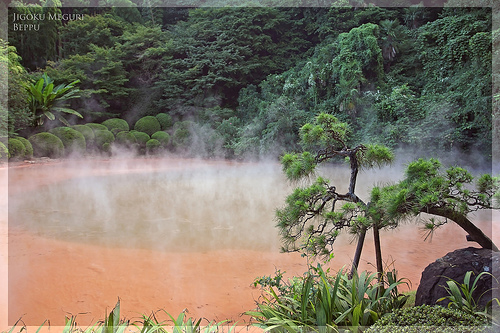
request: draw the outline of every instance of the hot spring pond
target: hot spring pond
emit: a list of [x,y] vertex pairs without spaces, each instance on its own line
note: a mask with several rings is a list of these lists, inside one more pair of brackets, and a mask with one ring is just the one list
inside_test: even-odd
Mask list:
[[9,227],[20,227],[38,235],[75,242],[90,243],[115,247],[133,247],[159,249],[171,251],[203,251],[222,248],[267,249],[277,246],[277,233],[274,223],[274,209],[283,204],[287,187],[278,165],[241,165],[233,167],[223,164],[213,167],[207,166],[200,169],[167,170],[158,172],[114,174],[103,176],[92,176],[78,177],[45,185],[27,193],[21,193],[9,196]]
[[[261,296],[261,290],[252,285],[256,277],[274,274],[277,268],[290,275],[302,275],[307,269],[307,261],[297,253],[279,254],[280,239],[275,224],[275,209],[282,206],[292,187],[283,177],[279,163],[238,163],[176,159],[132,159],[66,161],[9,168],[8,209],[9,226],[8,235],[8,319],[12,325],[21,317],[26,324],[38,327],[47,319],[54,325],[64,325],[64,316],[78,314],[80,324],[87,325],[104,316],[120,297],[122,315],[130,319],[162,308],[175,316],[187,308],[191,317],[244,322],[249,319],[241,314],[255,307],[255,300]],[[464,231],[450,223],[436,232],[431,241],[424,241],[415,222],[381,233],[383,262],[398,269],[399,277],[410,278],[412,289],[416,289],[422,271],[429,263],[456,249],[476,245],[466,242]],[[386,184],[400,175],[393,169],[374,169],[359,174],[358,187],[361,198],[367,198],[369,188],[375,184]],[[349,235],[341,234],[335,244],[334,259],[328,264],[334,271],[350,265],[356,244]],[[374,271],[373,239],[368,232],[359,269]],[[340,167],[323,170],[339,189],[347,184],[338,182],[348,178],[349,169]],[[492,227],[487,217],[482,225]]]

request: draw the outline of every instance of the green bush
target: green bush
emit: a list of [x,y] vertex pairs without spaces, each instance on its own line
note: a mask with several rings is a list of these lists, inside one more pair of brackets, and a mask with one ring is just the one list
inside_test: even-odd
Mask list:
[[164,131],[172,127],[173,123],[172,117],[168,114],[164,113],[160,113],[156,115],[156,117],[159,122],[161,127],[161,131]]
[[94,131],[95,137],[95,144],[98,150],[105,152],[110,152],[111,146],[111,145],[115,140],[115,138],[112,132],[106,129],[107,130],[96,130]]
[[28,159],[32,158],[33,156],[33,148],[29,140],[23,137],[14,137],[17,139],[21,141],[25,147],[26,149],[25,155],[24,157]]
[[53,134],[46,132],[42,132],[31,136],[28,139],[31,144],[32,144],[34,156],[39,157],[43,157],[58,158],[64,156],[64,147],[63,143],[60,138],[59,138]]
[[148,134],[134,130],[133,130],[129,132],[136,138],[136,143],[137,141],[136,147],[137,151],[141,154],[145,154],[146,152],[146,144],[151,138]]
[[148,153],[154,153],[158,150],[161,145],[161,144],[158,140],[154,139],[150,139],[146,144],[146,148]]
[[128,131],[120,131],[122,132],[118,132],[116,135],[115,143],[117,143],[123,146],[130,147],[131,147],[138,142],[137,141],[136,137],[133,134]]
[[396,271],[388,272],[383,277],[384,285],[381,293],[380,285],[377,281],[377,273],[355,272],[352,276],[342,270],[333,275],[329,275],[329,269],[325,272],[319,263],[316,268],[310,264],[308,273],[302,277],[295,277],[285,282],[280,271],[275,278],[259,278],[254,284],[261,284],[266,292],[258,306],[257,310],[245,312],[258,322],[260,327],[268,329],[275,328],[286,331],[292,323],[294,327],[303,327],[305,331],[315,331],[314,328],[321,327],[329,328],[337,326],[369,326],[373,324],[386,313],[390,313],[393,309],[402,307],[408,297],[399,293],[398,286],[407,283],[402,279],[396,279]]
[[123,131],[123,130],[118,128],[114,128],[110,130],[113,134],[116,138],[116,136],[117,134]]
[[1,141],[0,144],[0,160],[7,160],[9,156],[9,153],[7,147]]
[[20,159],[24,158],[26,151],[26,149],[23,143],[19,140],[15,138],[9,138],[8,141],[8,145],[9,159]]
[[102,152],[111,153],[111,143],[110,143],[107,142],[102,145],[101,150]]
[[149,135],[143,132],[133,130],[129,132],[134,135],[136,139],[137,143],[144,146],[144,148],[146,144],[151,138]]
[[468,314],[462,311],[449,309],[439,306],[422,305],[408,308],[396,309],[379,320],[371,327],[366,330],[365,333],[398,333],[402,332],[407,333],[433,332],[456,333],[491,332],[486,326],[485,317]]
[[91,149],[94,146],[95,142],[95,136],[94,132],[90,126],[86,125],[76,125],[72,126],[72,128],[78,131],[84,136],[86,143],[87,149]]
[[[113,119],[108,119],[101,123],[108,129],[108,130],[115,133],[116,134],[117,132],[124,131],[129,131],[130,129],[129,125],[125,120],[118,118],[111,118]],[[114,130],[116,131],[116,133],[114,132]]]
[[159,132],[155,132],[151,137],[153,139],[155,139],[159,141],[162,147],[166,147],[170,142],[170,136],[168,133],[161,131],[157,131]]
[[95,132],[97,130],[108,130],[108,128],[104,125],[96,123],[86,123],[88,124],[84,124],[89,127]]
[[136,123],[134,127],[135,130],[142,132],[144,132],[151,136],[154,133],[161,130],[161,127],[159,122],[157,118],[153,116],[147,116],[140,118]]
[[192,121],[181,121],[183,122],[178,122],[174,124],[174,130],[172,138],[172,144],[177,148],[183,148],[187,147],[191,144],[192,140],[191,134],[191,130],[194,124]]
[[65,148],[65,153],[68,155],[74,153],[84,153],[86,150],[86,143],[85,138],[82,133],[72,128],[68,127],[57,127],[49,131],[49,132],[57,136],[62,141]]

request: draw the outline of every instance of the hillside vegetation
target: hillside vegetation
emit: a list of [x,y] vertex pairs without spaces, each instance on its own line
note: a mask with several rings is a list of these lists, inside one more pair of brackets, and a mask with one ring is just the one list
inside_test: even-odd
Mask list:
[[[140,118],[166,113],[172,126],[163,130],[185,151],[190,150],[199,155],[231,157],[277,155],[298,149],[298,128],[321,112],[330,113],[353,127],[353,144],[360,141],[384,144],[392,148],[436,154],[448,151],[458,151],[488,159],[491,155],[493,130],[492,111],[498,91],[492,91],[492,83],[496,78],[494,48],[499,39],[498,29],[492,33],[493,9],[489,7],[459,7],[461,2],[453,1],[443,7],[382,8],[378,7],[229,7],[195,8],[142,7],[127,0],[129,7],[52,7],[59,0],[46,0],[37,5],[9,8],[10,23],[15,15],[33,13],[79,14],[82,19],[68,20],[43,20],[39,31],[15,31],[9,22],[9,41],[1,43],[3,61],[9,63],[9,117],[2,136],[29,136],[64,124],[65,119],[72,125],[102,122],[117,118],[125,120],[131,129]],[[28,102],[30,92],[23,87],[41,80],[45,74],[57,85],[75,85],[79,94],[64,101],[66,109],[77,111],[59,121],[57,116],[41,125],[34,120],[35,112]]]

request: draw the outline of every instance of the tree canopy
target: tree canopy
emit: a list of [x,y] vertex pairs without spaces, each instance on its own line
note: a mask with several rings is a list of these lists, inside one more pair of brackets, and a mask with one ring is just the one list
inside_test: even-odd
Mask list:
[[[484,174],[476,179],[466,169],[455,166],[443,171],[441,162],[432,158],[428,160],[422,158],[408,164],[404,179],[392,185],[373,187],[369,202],[362,200],[356,193],[357,176],[360,168],[391,163],[394,157],[393,152],[386,147],[378,145],[349,144],[352,132],[347,123],[341,122],[333,115],[322,113],[315,118],[314,123],[307,123],[300,128],[301,143],[305,149],[300,153],[289,153],[284,155],[281,160],[283,171],[288,179],[300,183],[285,200],[285,205],[276,211],[277,227],[282,238],[284,252],[298,251],[315,256],[327,256],[333,253],[334,242],[342,230],[347,230],[351,233],[359,236],[358,245],[353,263],[353,270],[358,266],[365,235],[367,229],[373,229],[377,267],[379,274],[383,272],[379,230],[386,228],[395,228],[409,217],[424,213],[444,218],[445,220],[430,218],[426,226],[429,232],[451,220],[468,233],[468,237],[484,248],[500,251],[488,236],[469,219],[469,213],[482,209],[490,209],[499,208],[500,190],[500,180],[488,174]],[[330,161],[335,158],[346,159],[350,167],[350,173],[347,192],[342,191],[339,186],[323,176],[318,176],[314,181],[312,176],[316,173],[318,165]]]
[[405,178],[396,184],[383,187],[374,187],[371,193],[371,201],[370,210],[373,217],[380,222],[381,227],[395,227],[406,218],[424,213],[445,218],[438,220],[431,218],[426,225],[427,231],[432,232],[438,227],[450,222],[454,222],[467,232],[471,239],[483,247],[497,251],[496,245],[469,219],[469,214],[478,210],[500,208],[498,200],[500,195],[500,180],[488,174],[484,174],[478,177],[473,177],[471,173],[462,167],[452,166],[444,170],[439,160],[432,158],[430,159],[419,159],[409,164],[406,169]]
[[333,244],[342,229],[347,229],[355,234],[359,234],[359,246],[354,260],[353,269],[357,267],[359,263],[360,254],[366,231],[373,223],[369,214],[368,205],[356,194],[356,183],[360,167],[371,167],[392,162],[394,155],[388,148],[380,145],[367,145],[359,144],[351,146],[349,140],[352,133],[347,123],[341,122],[333,115],[322,113],[316,117],[314,122],[303,125],[300,131],[301,141],[306,149],[300,153],[285,154],[281,161],[284,172],[288,179],[294,181],[310,179],[319,164],[328,162],[334,159],[345,159],[349,162],[350,172],[348,189],[344,192],[328,179],[320,176],[306,186],[295,188],[292,193],[288,196],[284,207],[276,211],[277,224],[283,243],[283,251],[300,251],[308,254],[326,256],[333,252]]
[[[462,7],[455,0],[443,7],[348,7],[343,0],[320,7],[228,7],[223,0],[218,7],[203,7],[185,2],[189,7],[160,7],[157,0],[95,1],[80,0],[64,1],[32,1],[16,0],[9,10],[9,46],[15,47],[21,67],[26,69],[23,82],[36,81],[45,73],[58,82],[67,84],[80,79],[81,98],[70,100],[70,107],[83,115],[83,120],[71,118],[70,123],[100,122],[117,116],[133,123],[143,116],[168,113],[174,122],[193,121],[198,129],[205,128],[221,138],[225,156],[273,156],[300,149],[299,127],[319,113],[331,113],[342,122],[349,122],[354,141],[382,144],[393,149],[421,150],[430,155],[457,150],[466,153],[476,152],[485,160],[491,159],[493,129],[493,96],[499,93],[490,86],[496,77],[491,64],[495,61],[493,44],[499,38],[492,23],[497,7]],[[14,31],[14,15],[28,14],[79,15],[79,20],[40,20],[40,31]],[[23,130],[23,122],[12,122],[12,133]],[[17,100],[15,91],[11,89],[12,100]]]

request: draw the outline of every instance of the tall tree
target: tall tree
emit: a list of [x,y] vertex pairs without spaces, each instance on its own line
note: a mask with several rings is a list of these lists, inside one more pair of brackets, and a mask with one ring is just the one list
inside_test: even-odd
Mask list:
[[82,20],[78,20],[70,21],[60,29],[60,34],[62,41],[62,52],[64,59],[77,54],[82,55],[91,52],[92,45],[111,48],[118,42],[118,38],[123,34],[127,25],[121,22],[108,13],[97,15],[84,15]]
[[400,44],[403,38],[403,27],[400,25],[398,20],[385,20],[380,22],[379,26],[381,31],[382,51],[382,55],[386,62],[386,71],[389,71],[390,65],[394,60],[396,56],[400,51]]
[[160,105],[166,107],[178,104],[201,104],[210,100],[222,106],[235,106],[239,90],[246,85],[258,83],[268,75],[284,69],[299,55],[306,49],[309,43],[305,38],[304,34],[290,17],[292,11],[279,8],[198,8],[190,11],[189,20],[179,23],[171,29],[174,40],[174,49],[173,58],[165,61],[163,67],[165,68],[160,85],[164,92],[164,96]]
[[[349,145],[349,138],[352,133],[347,123],[340,122],[335,116],[323,113],[318,115],[313,123],[306,123],[300,130],[301,141],[306,150],[299,154],[290,153],[283,156],[281,161],[285,175],[289,180],[306,182],[316,171],[317,166],[335,159],[348,159],[350,168],[350,173],[348,189],[344,192],[324,177],[319,177],[307,187],[298,187],[287,197],[285,206],[276,212],[278,222],[277,226],[282,237],[283,245],[282,251],[301,251],[315,255],[329,255],[333,250],[333,244],[342,229],[349,229],[354,233],[359,235],[358,244],[353,263],[353,271],[358,265],[366,232],[373,224],[369,215],[368,205],[356,193],[356,186],[358,173],[361,167],[371,167],[392,162],[394,156],[388,148],[378,145],[364,145],[360,144],[353,147]],[[378,225],[373,225],[377,256],[377,271],[382,272],[382,266],[380,243],[378,236]]]
[[[2,102],[1,107],[2,111],[0,123],[4,126],[8,126],[8,132],[9,136],[17,134],[21,131],[31,126],[33,122],[33,116],[28,102],[29,96],[25,86],[28,79],[27,71],[21,64],[21,59],[17,52],[15,47],[0,39],[0,63],[1,69],[0,88],[6,95],[6,100]],[[7,129],[3,126],[0,130],[0,136],[7,136]]]
[[[454,130],[449,138],[450,145],[465,151],[479,150],[483,154],[491,153],[491,111],[492,107],[491,72],[492,53],[491,48],[491,8],[444,8],[442,17],[419,28],[418,33],[417,44],[423,69],[420,73],[421,79],[424,83],[422,93],[427,98],[431,98],[437,103],[446,103],[451,109],[446,124]],[[436,123],[441,120],[435,119]]]
[[372,190],[370,207],[371,215],[385,227],[395,227],[408,216],[416,216],[422,213],[430,214],[444,218],[444,220],[429,219],[426,227],[429,232],[433,232],[436,228],[451,221],[455,223],[468,233],[470,240],[477,242],[482,247],[495,251],[499,251],[497,247],[487,235],[470,220],[469,214],[482,209],[491,209],[500,208],[500,180],[488,174],[484,174],[475,180],[471,173],[460,167],[451,167],[442,171],[442,164],[436,159],[420,159],[409,164],[406,170],[405,178],[396,184],[383,187],[376,187]]
[[126,98],[131,90],[124,85],[128,82],[128,75],[123,66],[121,50],[115,47],[110,48],[91,45],[91,51],[82,55],[77,54],[63,60],[46,69],[46,73],[55,80],[65,82],[71,82],[74,80],[80,80],[81,98],[72,102],[72,107],[80,111],[87,121],[94,121],[100,117],[116,117],[128,111],[127,102]]
[[[40,5],[27,5],[22,1],[17,0],[12,2],[8,12],[9,27],[8,28],[9,44],[15,47],[22,56],[22,64],[27,68],[34,70],[37,68],[43,68],[49,60],[53,61],[57,59],[58,35],[58,30],[61,25],[61,20],[49,20],[47,15],[56,15],[61,14],[60,5],[60,1],[48,0],[44,1],[40,1]],[[45,15],[45,20],[16,20],[14,23],[14,14],[17,17],[24,17],[19,15],[37,15],[38,18],[41,15]],[[33,28],[26,30],[23,27],[21,31],[18,24],[31,24]]]

